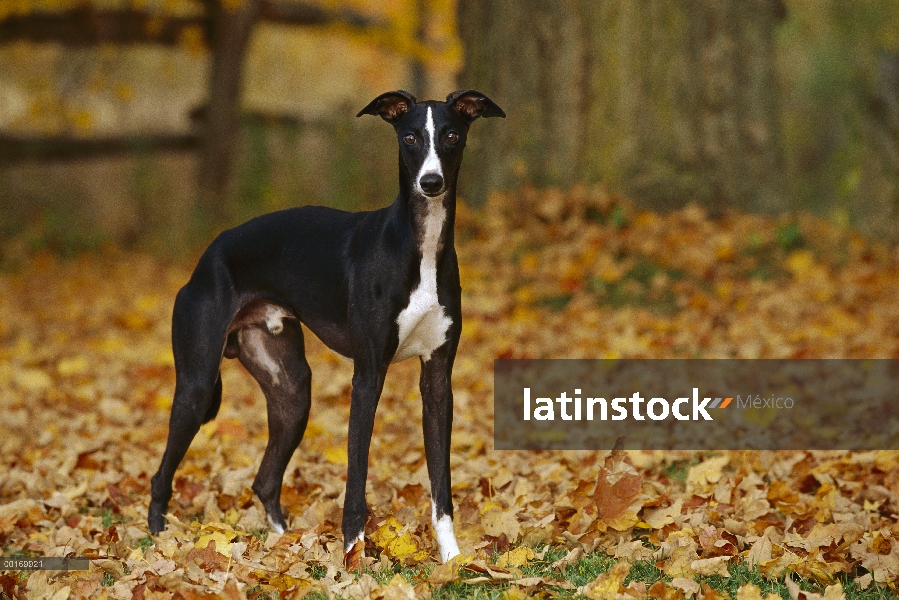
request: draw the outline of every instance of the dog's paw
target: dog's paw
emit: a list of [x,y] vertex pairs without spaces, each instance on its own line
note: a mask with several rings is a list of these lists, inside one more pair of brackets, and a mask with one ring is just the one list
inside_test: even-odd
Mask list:
[[156,535],[166,529],[166,521],[164,516],[159,511],[155,511],[151,509],[148,518],[148,525],[151,534]]
[[267,515],[267,519],[270,529],[274,533],[279,534],[283,534],[286,530],[286,524],[282,516],[276,518],[271,515]]

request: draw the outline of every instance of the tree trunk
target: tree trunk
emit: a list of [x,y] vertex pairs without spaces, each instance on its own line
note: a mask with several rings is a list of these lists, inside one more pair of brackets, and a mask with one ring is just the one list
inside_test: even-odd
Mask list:
[[465,195],[479,203],[490,190],[524,184],[569,186],[578,182],[606,182],[657,208],[669,208],[697,200],[715,209],[727,204],[758,210],[781,209],[782,164],[779,148],[779,107],[773,45],[774,29],[783,12],[778,0],[459,0],[459,25],[465,48],[465,65],[459,86],[482,90],[507,111],[508,119],[476,124],[462,184]]
[[258,17],[260,4],[259,0],[243,0],[238,3],[207,0],[206,9],[210,14],[210,27],[208,33],[211,55],[211,60],[208,86],[209,96],[202,124],[202,141],[199,159],[198,186],[202,208],[208,215],[214,226],[221,226],[227,222],[226,201],[231,190],[233,165],[240,134],[240,114],[245,57],[251,33]]

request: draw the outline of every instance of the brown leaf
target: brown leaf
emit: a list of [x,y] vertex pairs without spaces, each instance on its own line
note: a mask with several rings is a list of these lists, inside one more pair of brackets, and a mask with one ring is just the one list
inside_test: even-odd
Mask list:
[[458,555],[448,562],[437,566],[432,570],[426,581],[438,585],[447,583],[459,579],[459,574],[460,570],[467,560],[463,555]]
[[594,496],[599,518],[606,520],[611,520],[621,515],[640,493],[642,480],[641,475],[624,474],[612,484],[609,480],[609,471],[604,467],[600,467]]
[[364,542],[361,540],[357,540],[351,549],[344,554],[344,565],[347,570],[352,572],[362,570],[364,567]]
[[801,590],[798,585],[788,576],[784,579],[792,600],[845,600],[846,597],[841,584],[839,583],[826,587],[823,595],[817,593]]
[[216,550],[216,541],[212,538],[204,548],[193,548],[187,555],[187,560],[194,563],[206,572],[225,571],[230,563],[230,559],[224,556]]
[[681,600],[684,598],[684,594],[683,590],[671,586],[662,581],[656,581],[648,590],[648,596],[651,598],[657,598],[661,600]]
[[119,506],[129,506],[135,502],[119,488],[116,484],[111,483],[107,485],[107,490],[111,499]]

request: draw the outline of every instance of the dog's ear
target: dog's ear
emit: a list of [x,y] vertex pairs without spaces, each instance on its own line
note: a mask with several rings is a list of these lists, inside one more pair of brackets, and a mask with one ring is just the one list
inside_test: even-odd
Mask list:
[[357,117],[364,115],[378,115],[389,123],[394,124],[416,103],[415,97],[408,92],[401,90],[383,93],[376,98],[358,113]]
[[471,123],[479,117],[506,117],[504,111],[495,103],[483,94],[475,90],[461,90],[451,93],[447,96],[446,100],[460,115],[467,124]]

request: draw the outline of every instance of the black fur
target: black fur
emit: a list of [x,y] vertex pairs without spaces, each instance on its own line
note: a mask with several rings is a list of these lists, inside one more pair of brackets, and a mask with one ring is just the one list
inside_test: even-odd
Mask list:
[[[153,534],[165,528],[164,514],[171,496],[173,475],[201,424],[216,416],[221,399],[220,365],[223,357],[238,358],[261,385],[268,403],[269,442],[253,487],[275,526],[286,527],[279,502],[283,473],[306,428],[310,404],[310,371],[304,355],[301,321],[333,350],[354,360],[354,370],[349,429],[347,489],[342,527],[346,543],[353,543],[363,531],[367,513],[365,498],[369,446],[374,417],[385,375],[399,344],[397,319],[419,282],[420,246],[428,203],[441,202],[446,212],[437,264],[437,298],[451,322],[444,343],[422,362],[421,383],[425,444],[432,494],[438,516],[452,515],[449,462],[452,410],[451,371],[461,328],[460,281],[453,240],[456,182],[469,125],[478,116],[505,116],[499,108],[480,93],[468,90],[448,96],[448,102],[418,102],[407,92],[391,92],[378,97],[359,114],[378,114],[395,127],[400,148],[400,191],[393,204],[380,210],[350,213],[323,207],[295,208],[261,216],[219,235],[204,253],[188,283],[178,292],[173,315],[172,334],[176,373],[176,385],[166,450],[153,481],[148,523]],[[423,131],[427,108],[431,108],[443,177],[423,184],[415,179],[426,156]]]

